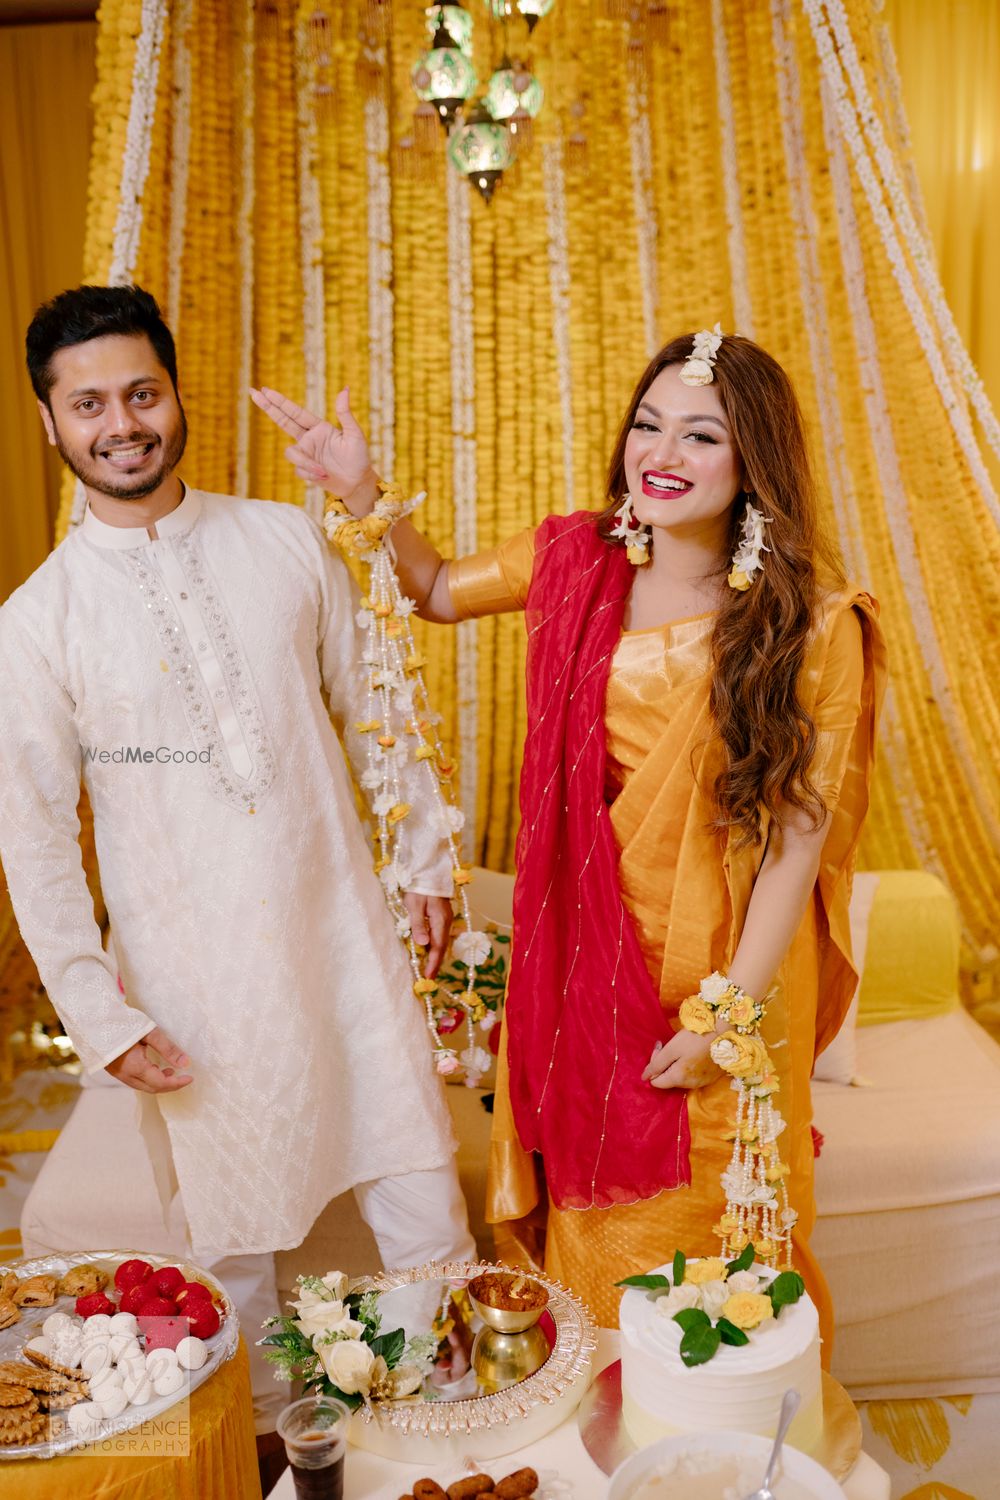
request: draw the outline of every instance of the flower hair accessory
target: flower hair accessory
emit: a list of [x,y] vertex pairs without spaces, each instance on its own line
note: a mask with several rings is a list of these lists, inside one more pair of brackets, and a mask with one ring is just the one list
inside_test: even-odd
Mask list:
[[703,330],[694,336],[692,351],[680,371],[680,379],[686,384],[692,386],[706,385],[714,381],[714,367],[719,349],[723,340],[721,325],[718,321],[712,330]]
[[732,566],[727,580],[730,587],[741,592],[747,590],[763,567],[762,553],[771,550],[764,543],[765,525],[773,521],[773,517],[765,517],[763,513],[755,508],[748,496],[739,541],[732,559]]
[[617,524],[610,530],[609,535],[626,543],[628,560],[635,566],[640,566],[649,560],[649,546],[651,539],[650,527],[642,524],[634,514],[634,504],[631,494],[626,494],[617,514]]

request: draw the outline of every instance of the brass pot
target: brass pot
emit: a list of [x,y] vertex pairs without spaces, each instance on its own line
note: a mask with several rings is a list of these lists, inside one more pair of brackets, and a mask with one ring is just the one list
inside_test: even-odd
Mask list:
[[472,1350],[472,1363],[480,1383],[482,1394],[491,1394],[517,1384],[538,1370],[550,1356],[550,1345],[542,1329],[535,1325],[522,1332],[508,1333],[489,1327],[482,1328],[477,1335]]

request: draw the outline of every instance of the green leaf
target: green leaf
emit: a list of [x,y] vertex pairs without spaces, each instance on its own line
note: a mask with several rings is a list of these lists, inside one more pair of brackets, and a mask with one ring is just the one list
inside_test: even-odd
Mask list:
[[726,1270],[726,1278],[737,1272],[748,1270],[752,1267],[755,1257],[755,1248],[751,1242],[743,1250],[737,1258],[727,1263]]
[[805,1285],[801,1276],[796,1272],[786,1271],[779,1274],[764,1290],[766,1295],[770,1298],[775,1316],[779,1313],[782,1307],[796,1303],[805,1293]]
[[749,1343],[748,1334],[725,1318],[720,1318],[716,1325],[723,1343],[733,1346],[741,1346]]
[[384,1358],[389,1369],[393,1369],[398,1364],[405,1345],[405,1334],[403,1328],[398,1328],[389,1333],[378,1336],[370,1341],[370,1347],[376,1356],[380,1355]]
[[652,1290],[662,1288],[669,1289],[670,1285],[669,1279],[662,1275],[641,1275],[626,1278],[616,1283],[615,1286]]
[[363,1398],[357,1393],[348,1394],[343,1392],[324,1376],[322,1376],[306,1383],[304,1389],[308,1392],[311,1388],[320,1394],[340,1401],[352,1411],[357,1410],[363,1403]]
[[680,1326],[685,1334],[704,1326],[711,1326],[711,1321],[706,1312],[698,1308],[682,1309],[673,1315],[673,1320]]
[[673,1275],[673,1283],[676,1287],[682,1285],[684,1281],[686,1264],[686,1257],[682,1251],[678,1250],[674,1253],[672,1269]]
[[[721,1343],[721,1335],[717,1327],[713,1326],[706,1316],[704,1324],[699,1324],[688,1329],[683,1336],[680,1347],[682,1362],[689,1368],[705,1363],[715,1355]],[[700,1310],[689,1308],[688,1312],[695,1312]]]

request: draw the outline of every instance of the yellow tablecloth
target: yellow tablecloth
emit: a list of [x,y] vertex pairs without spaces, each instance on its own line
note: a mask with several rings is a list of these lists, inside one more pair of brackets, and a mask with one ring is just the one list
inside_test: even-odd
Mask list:
[[128,1433],[110,1443],[89,1445],[66,1456],[48,1460],[0,1461],[0,1494],[26,1500],[142,1500],[261,1500],[246,1347],[241,1339],[238,1352],[190,1397],[133,1435]]

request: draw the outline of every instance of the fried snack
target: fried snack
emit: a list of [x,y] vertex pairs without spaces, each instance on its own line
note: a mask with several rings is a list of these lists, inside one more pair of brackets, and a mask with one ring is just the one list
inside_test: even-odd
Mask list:
[[11,1272],[0,1273],[0,1300],[7,1300],[11,1299],[18,1285],[19,1279],[15,1273]]
[[57,1284],[57,1294],[77,1298],[102,1291],[109,1281],[109,1275],[92,1264],[70,1268],[60,1279]]
[[0,1425],[0,1446],[9,1447],[25,1446],[43,1437],[48,1427],[48,1418],[42,1413],[25,1414],[18,1422]]
[[413,1492],[414,1500],[447,1500],[446,1492],[435,1480],[428,1478],[423,1478],[416,1481],[413,1486]]
[[21,1363],[16,1361],[0,1362],[0,1380],[6,1384],[16,1385],[34,1391],[61,1392],[87,1383],[79,1372],[64,1373],[53,1369],[41,1369],[32,1364]]
[[69,1389],[62,1392],[49,1392],[39,1393],[38,1399],[40,1410],[51,1412],[64,1410],[78,1404],[89,1396],[89,1389]]
[[43,1274],[35,1276],[19,1283],[13,1294],[13,1300],[19,1307],[42,1307],[51,1306],[56,1299],[58,1280],[54,1275]]
[[544,1307],[549,1301],[547,1289],[533,1278],[519,1273],[499,1272],[488,1272],[475,1277],[468,1285],[467,1291],[481,1303],[489,1307],[505,1311],[527,1311]]
[[455,1482],[448,1487],[447,1492],[448,1500],[476,1500],[477,1496],[494,1493],[494,1482],[490,1476],[479,1473]]
[[72,1379],[81,1378],[80,1368],[74,1368],[58,1363],[51,1355],[25,1347],[22,1351],[23,1358],[39,1369],[51,1371]]
[[0,1302],[0,1329],[6,1328],[17,1322],[20,1318],[20,1308],[9,1298],[2,1298]]
[[501,1500],[524,1500],[534,1494],[538,1487],[539,1481],[536,1471],[529,1467],[525,1467],[506,1477],[497,1484],[494,1493]]
[[37,1410],[37,1402],[31,1390],[22,1384],[17,1384],[4,1380],[0,1385],[0,1410],[5,1412],[9,1409],[30,1405],[32,1410]]

